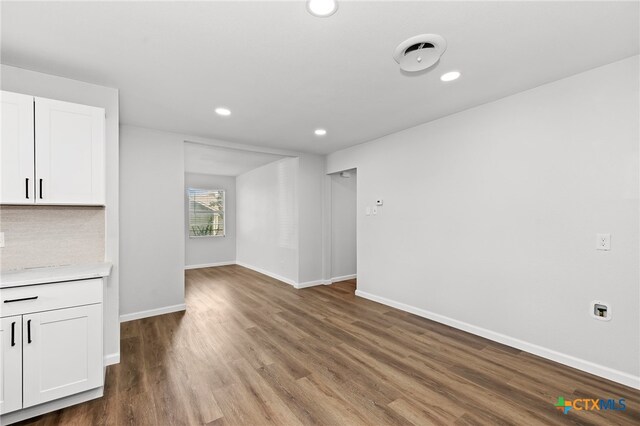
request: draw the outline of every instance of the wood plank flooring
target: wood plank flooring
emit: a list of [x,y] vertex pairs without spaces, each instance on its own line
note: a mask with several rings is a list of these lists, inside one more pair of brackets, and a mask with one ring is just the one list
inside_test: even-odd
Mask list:
[[[437,323],[353,296],[356,282],[351,281],[300,290],[236,265],[186,271],[186,313],[170,314],[121,324],[121,364],[108,367],[105,397],[24,422],[33,425],[301,425],[418,425],[447,424],[468,425],[601,424],[640,425],[640,392]],[[627,411],[571,411],[565,416],[553,406],[557,398],[626,398]]]

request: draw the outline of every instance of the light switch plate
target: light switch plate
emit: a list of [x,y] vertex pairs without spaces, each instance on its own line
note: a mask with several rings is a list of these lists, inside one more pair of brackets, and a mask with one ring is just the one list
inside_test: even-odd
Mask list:
[[366,207],[365,212],[365,213],[368,217],[371,213],[371,209],[370,207]]
[[597,247],[596,245],[597,250],[602,250],[607,251],[611,249],[611,235],[609,234],[597,234]]
[[5,246],[5,241],[4,232],[0,232],[0,248],[4,248]]

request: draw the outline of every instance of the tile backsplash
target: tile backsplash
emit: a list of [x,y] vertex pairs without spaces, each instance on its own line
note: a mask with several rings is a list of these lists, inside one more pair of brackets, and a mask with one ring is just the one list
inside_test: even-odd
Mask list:
[[0,249],[0,270],[4,271],[35,267],[90,263],[104,261],[105,251],[105,207],[49,206],[0,206],[0,231],[5,233],[5,247]]

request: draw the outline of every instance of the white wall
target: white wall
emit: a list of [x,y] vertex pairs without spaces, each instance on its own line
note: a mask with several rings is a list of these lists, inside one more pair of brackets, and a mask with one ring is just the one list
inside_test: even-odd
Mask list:
[[[324,157],[282,150],[270,149],[131,126],[121,126],[122,259],[121,320],[128,320],[185,308],[184,302],[185,230],[185,187],[184,142],[190,142],[214,146],[261,152],[288,157],[280,162],[272,163],[247,173],[236,178],[236,260],[293,284],[298,284],[300,271],[321,283],[323,242],[322,205],[324,170]],[[305,268],[299,269],[299,219],[301,210],[308,215],[302,219],[305,253],[314,260]],[[301,209],[298,190],[300,180],[305,183],[305,194]],[[148,205],[161,206],[151,218],[144,210]],[[269,205],[262,215],[251,215],[251,209]],[[245,238],[242,240],[241,211],[245,211]],[[241,198],[241,180],[244,184],[245,197]],[[242,201],[251,207],[241,210]],[[302,162],[306,168],[297,167]]]
[[[358,146],[328,155],[327,173],[358,167],[358,293],[419,313],[621,382],[640,387],[639,185],[639,60],[635,56]],[[601,298],[614,308],[611,322],[598,321],[589,316],[590,301]],[[612,251],[596,251],[596,233],[612,233]],[[379,197],[386,201],[377,216],[364,216],[364,209]]]
[[105,299],[104,324],[104,351],[107,363],[115,363],[119,362],[120,342],[120,330],[118,317],[119,283],[120,272],[119,255],[119,121],[118,89],[110,88],[9,66],[1,64],[1,88],[4,90],[100,107],[106,110],[105,132],[106,138],[106,207],[105,212],[106,224],[105,247],[105,259],[113,264],[112,273],[108,281]]
[[[327,226],[325,222],[325,156],[297,153],[296,158],[287,158],[258,168],[237,177],[236,181],[237,201],[237,240],[236,259],[238,263],[274,277],[299,288],[323,284],[328,277],[323,275],[326,252],[326,242],[324,236]],[[273,203],[277,208],[263,212],[263,205]]]
[[285,158],[237,176],[236,181],[236,228],[237,242],[236,261],[240,264],[265,273],[293,285],[298,282],[298,158]]
[[323,212],[324,206],[323,201],[325,160],[324,156],[309,154],[299,154],[297,202],[298,204],[299,248],[298,285],[304,287],[323,283],[323,232]]
[[332,244],[331,255],[331,274],[333,280],[343,278],[350,278],[357,273],[356,251],[356,192],[357,172],[350,171],[351,177],[347,178],[341,177],[339,173],[331,175],[331,192],[332,196],[331,207],[331,240]]
[[189,238],[188,233],[188,203],[184,202],[185,210],[185,268],[191,268],[213,266],[220,264],[226,264],[235,263],[236,257],[236,211],[235,207],[236,201],[235,176],[222,176],[194,173],[185,173],[185,193],[187,188],[214,189],[221,189],[225,191],[225,237],[211,237]]
[[130,126],[121,126],[121,190],[121,287],[120,310],[123,320],[184,308],[184,253],[185,249],[184,226],[185,203],[184,182],[184,137],[177,134],[162,132]]

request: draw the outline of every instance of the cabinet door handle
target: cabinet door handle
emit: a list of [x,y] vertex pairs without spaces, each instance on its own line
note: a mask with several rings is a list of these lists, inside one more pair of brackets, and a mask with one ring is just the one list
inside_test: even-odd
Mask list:
[[15,346],[15,327],[16,323],[14,322],[12,322],[11,329],[11,345],[12,347]]
[[43,199],[43,183],[43,179],[39,179],[39,198],[42,199]]
[[31,320],[28,320],[27,323],[27,336],[28,344],[30,344],[32,343],[31,334]]
[[4,300],[4,303],[10,303],[23,301],[34,300],[38,299],[39,296],[31,296],[33,297],[29,297],[17,299],[10,299]]
[[25,191],[26,189],[26,198],[29,199],[29,178],[26,178]]

